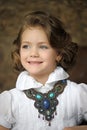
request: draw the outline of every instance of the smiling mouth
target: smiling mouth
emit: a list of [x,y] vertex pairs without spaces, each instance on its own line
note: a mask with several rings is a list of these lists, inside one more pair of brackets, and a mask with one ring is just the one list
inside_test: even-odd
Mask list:
[[28,63],[33,65],[37,65],[42,63],[44,62],[38,61],[29,61]]

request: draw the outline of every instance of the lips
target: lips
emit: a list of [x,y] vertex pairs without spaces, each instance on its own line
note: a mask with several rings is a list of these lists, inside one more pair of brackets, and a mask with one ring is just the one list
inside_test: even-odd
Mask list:
[[38,64],[36,65],[43,63],[42,61],[30,61],[27,63],[32,64]]

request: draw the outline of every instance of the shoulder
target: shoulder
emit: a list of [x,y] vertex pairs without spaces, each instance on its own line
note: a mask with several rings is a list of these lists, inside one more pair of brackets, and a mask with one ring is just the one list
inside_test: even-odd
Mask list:
[[[14,88],[15,89],[8,90],[10,91],[5,91],[0,94],[0,113],[4,113],[2,112],[5,111],[3,112],[8,111],[12,108],[12,104],[13,106],[15,102],[17,105],[18,102],[16,102],[18,100],[18,96],[19,98],[20,96],[22,92],[21,92]],[[4,108],[4,109],[3,110],[3,108]]]
[[9,91],[5,91],[1,93],[0,94],[0,100],[3,96],[6,97],[10,98],[10,94]]
[[[67,85],[65,90],[66,90],[66,93],[69,93],[69,95],[72,95],[73,99],[75,96],[79,96],[79,97],[87,97],[87,84],[83,83],[78,84],[78,83],[69,80],[67,80]],[[71,96],[70,97],[71,97]]]
[[1,93],[0,96],[0,112],[5,110],[3,109],[4,107],[6,110],[10,108],[9,107],[11,100],[11,96],[9,92],[10,91],[5,91]]
[[20,101],[22,100],[24,96],[23,97],[24,93],[23,92],[18,90],[15,88],[8,91],[5,91],[0,94],[0,116],[3,117],[7,117],[12,118],[13,115],[15,115],[15,111],[17,113],[19,112],[16,111],[19,105]]
[[83,83],[79,83],[79,84],[75,82],[68,80],[67,81],[67,87],[70,89],[80,90],[84,89],[82,90],[87,89],[87,84]]
[[5,103],[3,102],[7,102],[11,101],[11,100],[14,95],[18,95],[18,93],[21,93],[16,89],[15,88],[7,91],[2,91],[4,92],[0,93],[0,103],[2,102]]

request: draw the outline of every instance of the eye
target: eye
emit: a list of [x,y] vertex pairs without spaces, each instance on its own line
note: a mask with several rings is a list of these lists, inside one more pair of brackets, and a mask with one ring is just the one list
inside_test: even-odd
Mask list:
[[22,45],[22,48],[26,49],[30,48],[30,45]]
[[44,45],[40,45],[40,48],[43,49],[48,49],[48,46]]

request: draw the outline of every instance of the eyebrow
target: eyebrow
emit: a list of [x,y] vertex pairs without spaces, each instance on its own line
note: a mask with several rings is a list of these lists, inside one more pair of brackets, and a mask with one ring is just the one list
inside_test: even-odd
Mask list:
[[31,43],[28,41],[22,41],[22,43]]
[[[22,41],[22,43],[33,44],[31,42],[27,41]],[[42,42],[38,42],[38,44],[44,44],[49,43],[44,41]]]

